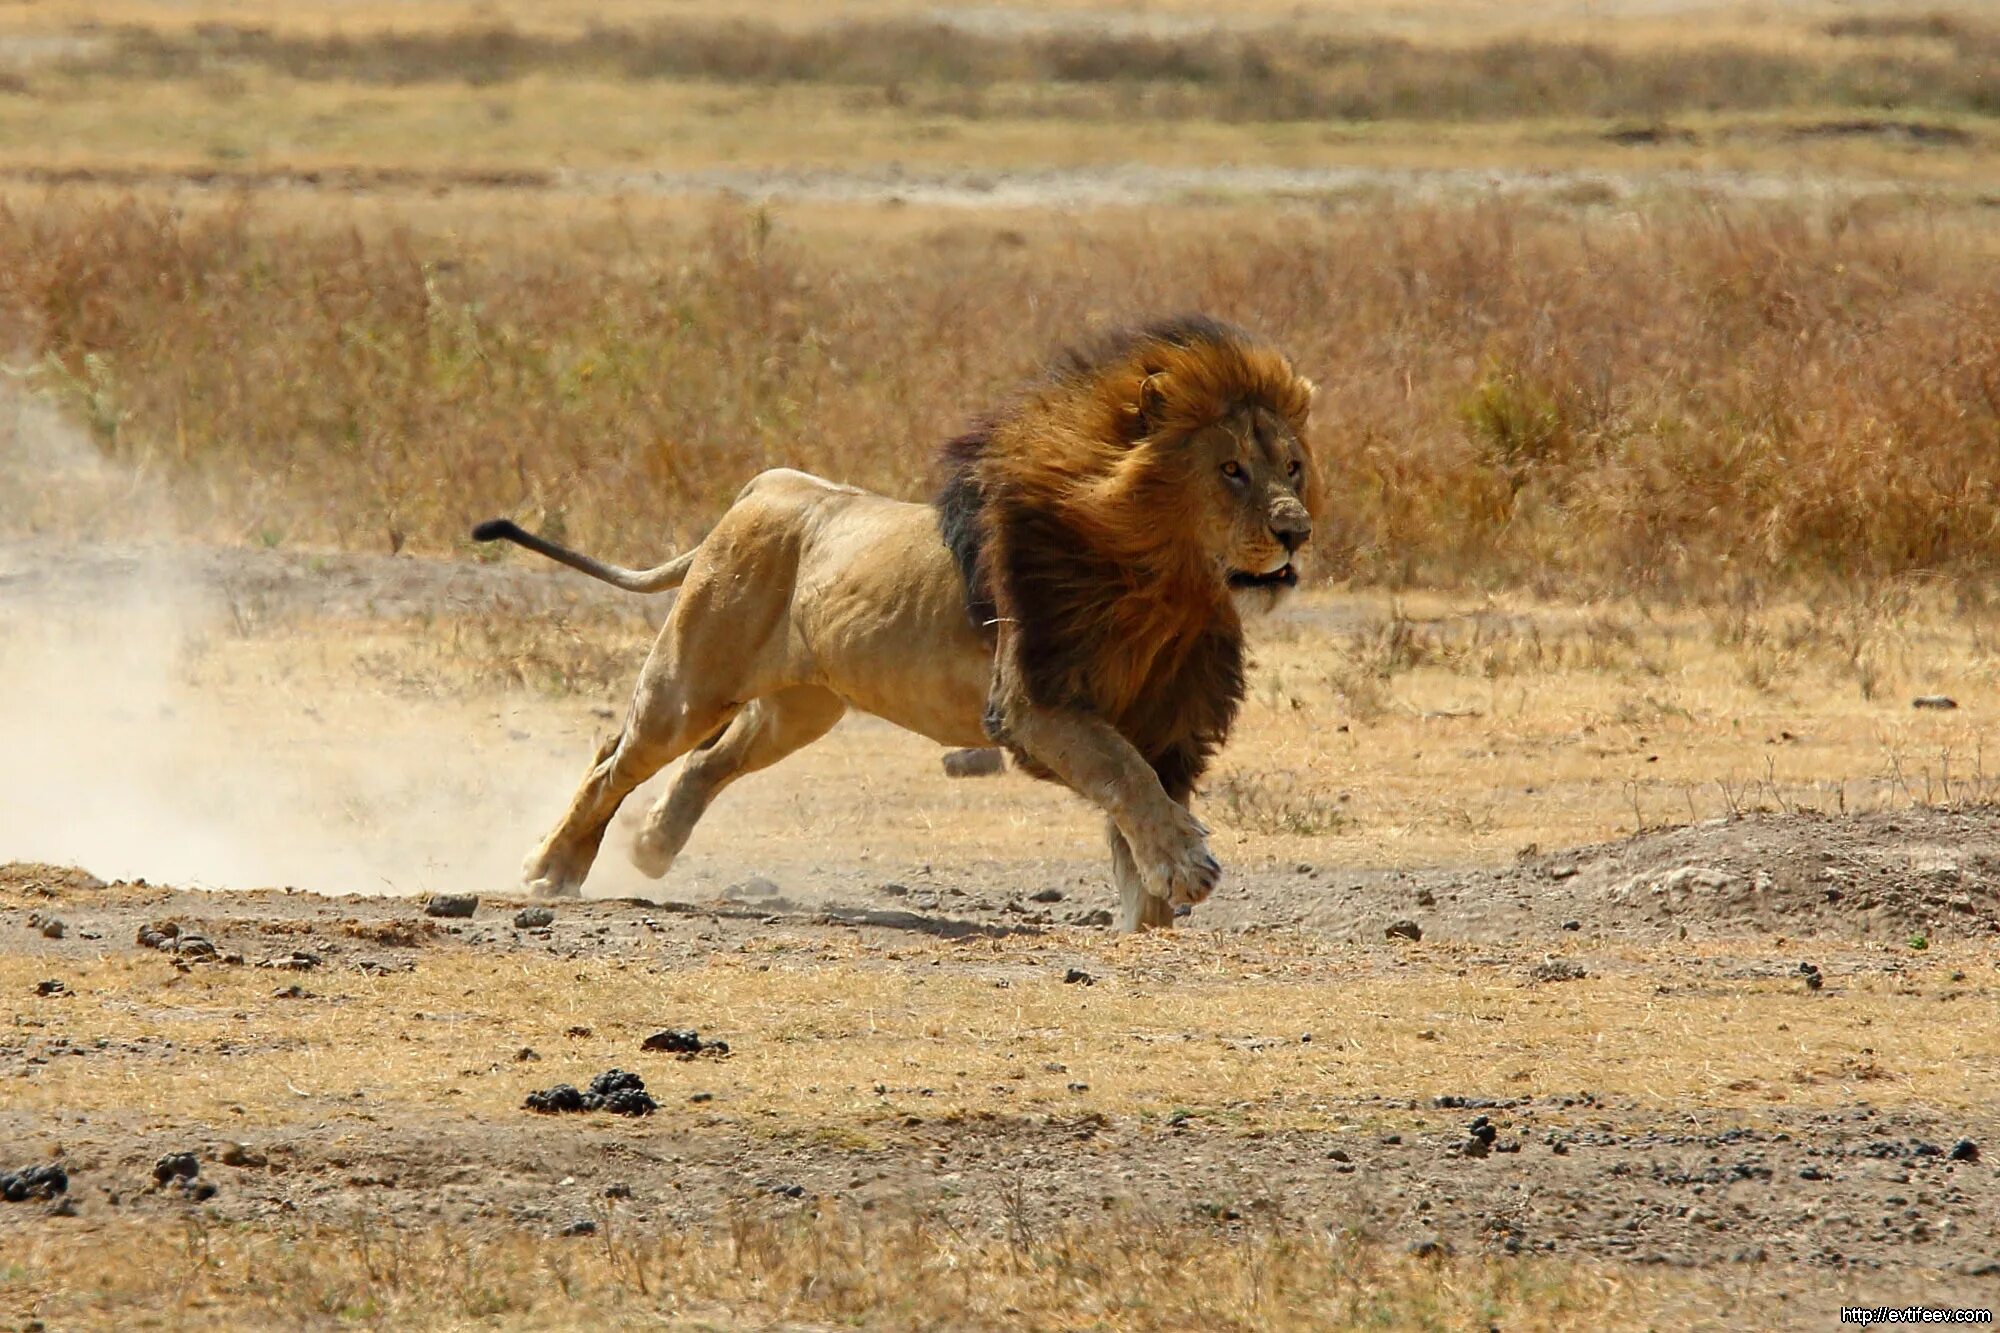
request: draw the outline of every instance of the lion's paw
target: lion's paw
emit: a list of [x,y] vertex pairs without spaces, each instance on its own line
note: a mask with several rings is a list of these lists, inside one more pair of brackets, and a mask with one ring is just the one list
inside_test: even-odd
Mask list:
[[576,898],[580,896],[580,878],[566,874],[558,867],[547,863],[544,857],[538,855],[529,859],[522,872],[524,890],[532,897],[539,899]]
[[1221,866],[1207,846],[1204,826],[1183,811],[1183,820],[1148,856],[1137,861],[1148,892],[1176,907],[1188,906],[1206,901],[1221,879]]
[[641,873],[652,879],[661,879],[667,874],[675,859],[675,855],[661,846],[647,835],[642,833],[632,842],[629,855],[632,863]]

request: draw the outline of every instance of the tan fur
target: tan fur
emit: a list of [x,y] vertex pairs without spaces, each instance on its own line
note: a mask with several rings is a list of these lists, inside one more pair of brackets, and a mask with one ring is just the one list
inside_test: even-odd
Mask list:
[[[493,522],[480,535],[513,539],[620,586],[653,588],[684,578],[617,737],[604,746],[562,820],[526,863],[525,881],[539,895],[577,894],[618,804],[662,766],[687,754],[687,764],[644,822],[632,855],[644,872],[664,875],[712,798],[730,783],[823,735],[852,706],[953,747],[1004,742],[1028,772],[1062,781],[1105,811],[1126,928],[1171,924],[1174,907],[1204,899],[1220,873],[1185,802],[1208,754],[1222,741],[1241,691],[1239,600],[1266,606],[1285,585],[1230,590],[1230,572],[1261,575],[1285,561],[1281,540],[1302,542],[1317,495],[1302,432],[1310,389],[1275,352],[1204,321],[1185,345],[1155,339],[1103,364],[1073,358],[968,441],[954,445],[955,479],[934,510],[785,470],[756,477],[697,550],[652,571],[621,571]],[[1037,518],[1055,526],[1065,560],[1033,546]],[[1079,626],[1078,651],[1052,656],[1035,645]],[[962,576],[964,559],[983,561],[992,578]]]

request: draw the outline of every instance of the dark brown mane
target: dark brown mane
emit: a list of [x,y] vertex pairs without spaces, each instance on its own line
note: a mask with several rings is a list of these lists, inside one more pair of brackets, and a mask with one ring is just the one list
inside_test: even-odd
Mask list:
[[1113,723],[1153,764],[1170,792],[1182,798],[1228,732],[1243,692],[1242,630],[1226,589],[1182,526],[1180,496],[1189,482],[1175,446],[1187,435],[1249,403],[1281,414],[1303,441],[1311,390],[1280,352],[1239,328],[1195,314],[1108,333],[1059,355],[1011,401],[944,448],[946,480],[936,500],[940,529],[967,581],[969,614],[981,626],[1010,621],[1022,680],[1031,700],[1043,706],[1086,709]]

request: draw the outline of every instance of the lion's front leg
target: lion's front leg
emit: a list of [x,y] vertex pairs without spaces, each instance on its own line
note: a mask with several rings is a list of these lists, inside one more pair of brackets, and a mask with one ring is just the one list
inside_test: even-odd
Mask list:
[[1019,685],[1003,640],[995,683],[994,712],[1002,739],[1104,811],[1123,838],[1145,893],[1170,907],[1197,904],[1209,897],[1220,878],[1220,866],[1206,844],[1207,829],[1167,791],[1154,769],[1130,742],[1101,718],[1079,710],[1044,707],[1029,700]]
[[1112,875],[1120,900],[1118,928],[1128,933],[1146,929],[1171,929],[1174,924],[1174,908],[1167,900],[1151,893],[1138,871],[1129,846],[1115,822],[1107,821],[1107,836],[1112,856]]

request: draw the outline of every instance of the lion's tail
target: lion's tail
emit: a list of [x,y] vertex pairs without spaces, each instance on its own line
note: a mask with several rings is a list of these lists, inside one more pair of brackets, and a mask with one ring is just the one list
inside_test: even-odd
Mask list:
[[602,581],[631,592],[652,593],[680,587],[697,553],[692,551],[651,569],[635,570],[609,564],[570,549],[525,530],[508,519],[493,519],[479,524],[472,531],[472,539],[481,542],[508,540]]

